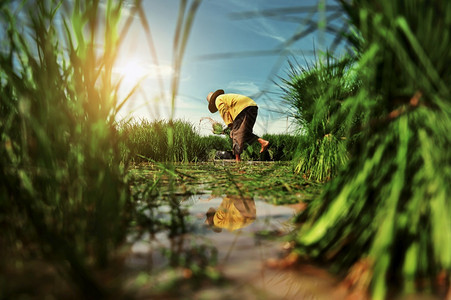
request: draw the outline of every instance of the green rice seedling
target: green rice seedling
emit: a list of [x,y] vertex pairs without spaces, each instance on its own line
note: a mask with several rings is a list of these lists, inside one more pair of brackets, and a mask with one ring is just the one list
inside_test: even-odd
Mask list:
[[174,124],[174,145],[176,145],[176,150],[174,154],[174,160],[176,161],[191,162],[199,160],[199,157],[203,157],[207,149],[203,148],[202,138],[198,132],[191,123],[184,121],[175,121]]
[[209,117],[204,117],[200,119],[200,123],[205,120],[209,121],[212,126],[212,133],[216,134],[217,135],[229,135],[230,133],[230,128],[227,127],[218,122],[213,119]]
[[[255,145],[256,143],[252,145],[250,145],[246,144],[241,158],[244,161],[252,161],[263,160],[260,158],[262,158],[259,152],[261,148],[261,146],[257,145]],[[270,160],[270,158],[266,160]]]
[[340,1],[358,35],[348,40],[358,52],[357,71],[362,84],[357,94],[345,100],[342,105],[348,109],[348,120],[364,115],[358,123],[346,130],[351,133],[357,131],[360,135],[351,148],[351,158],[345,169],[325,187],[322,197],[312,202],[302,218],[305,223],[296,235],[297,251],[323,261],[328,261],[338,270],[350,270],[355,266],[365,264],[364,274],[358,277],[350,271],[349,276],[358,285],[368,288],[373,299],[385,299],[396,292],[413,293],[420,290],[444,296],[450,292],[451,256],[451,203],[450,199],[451,163],[450,148],[451,112],[449,83],[451,79],[449,46],[451,42],[451,3],[447,1],[426,1],[414,0],[388,1],[372,1],[360,0],[351,2]]
[[215,123],[213,126],[213,133],[216,134],[223,134],[224,132],[222,125],[218,123]]
[[329,180],[338,173],[339,170],[345,165],[348,160],[347,151],[345,143],[341,138],[329,134],[321,138],[314,141],[307,138],[301,144],[297,151],[295,161],[296,163],[294,169],[295,173],[304,174],[305,179],[324,182]]
[[208,135],[210,136],[203,136],[201,140],[204,145],[204,148],[208,151],[212,149],[215,150],[221,150],[225,151],[233,149],[232,148],[232,144],[231,139],[227,137],[218,136],[214,136]]
[[206,160],[210,161],[215,159],[217,151],[232,151],[232,142],[230,138],[226,136],[227,137],[219,136],[214,136],[210,135],[208,136],[202,136],[200,141],[201,141],[203,151],[201,152],[205,156],[199,156],[199,161],[206,161]]
[[282,79],[281,87],[287,104],[292,108],[294,118],[299,130],[303,136],[303,143],[294,158],[295,171],[304,174],[311,180],[324,181],[333,177],[345,165],[348,156],[346,142],[343,138],[348,126],[346,115],[346,111],[341,104],[343,100],[357,91],[358,82],[351,76],[352,72],[350,68],[353,62],[351,58],[345,57],[341,59],[337,59],[327,52],[323,60],[318,60],[315,64],[304,67],[290,63],[289,79]]

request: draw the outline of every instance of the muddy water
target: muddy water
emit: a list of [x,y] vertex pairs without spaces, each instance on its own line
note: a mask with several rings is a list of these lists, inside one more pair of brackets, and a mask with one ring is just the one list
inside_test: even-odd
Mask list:
[[[231,298],[254,299],[330,299],[332,293],[336,294],[335,290],[336,280],[324,272],[312,267],[304,266],[304,272],[282,269],[268,268],[267,263],[280,256],[286,243],[281,238],[275,239],[259,238],[263,232],[274,236],[282,236],[294,228],[289,220],[295,213],[294,209],[287,206],[277,206],[271,205],[257,199],[246,200],[250,205],[255,202],[256,219],[241,228],[223,228],[220,233],[211,229],[204,235],[218,248],[218,267],[224,275],[235,283],[233,287],[226,289],[211,288],[200,292],[198,296],[207,299],[212,299],[216,295],[227,295]],[[191,214],[196,218],[198,224],[205,224],[206,212],[212,207],[218,210],[228,197],[209,199],[206,195],[192,199],[194,205],[190,209]]]
[[[128,271],[124,281],[133,294],[133,298],[142,299],[240,299],[244,300],[263,299],[318,299],[370,299],[360,292],[347,290],[339,278],[316,266],[305,264],[291,268],[274,267],[278,258],[284,255],[286,245],[283,236],[294,229],[290,220],[296,212],[293,207],[272,205],[258,199],[244,198],[230,196],[218,197],[203,194],[193,196],[181,203],[188,213],[184,219],[186,228],[188,233],[171,235],[169,231],[161,232],[152,236],[148,234],[141,235],[139,239],[135,239],[129,252],[126,256],[126,267]],[[442,298],[426,294],[415,294],[387,299],[408,300],[437,300]],[[211,279],[203,280],[196,276],[196,271],[202,270]],[[169,212],[169,208],[162,207],[162,212]]]
[[127,260],[128,267],[136,272],[143,282],[148,282],[141,286],[138,293],[144,298],[153,290],[172,282],[192,276],[189,268],[172,268],[182,260],[209,267],[208,260],[216,262],[211,268],[227,280],[227,285],[208,284],[198,289],[184,292],[185,298],[190,299],[332,299],[341,299],[345,297],[338,287],[338,281],[326,272],[312,266],[302,266],[296,270],[268,267],[268,263],[281,256],[286,245],[281,237],[294,228],[289,221],[296,212],[293,208],[286,206],[274,206],[257,199],[244,198],[230,196],[212,197],[208,195],[194,195],[182,203],[190,213],[187,224],[190,233],[169,238],[166,233],[160,233],[153,237],[144,236],[133,245],[131,254]]

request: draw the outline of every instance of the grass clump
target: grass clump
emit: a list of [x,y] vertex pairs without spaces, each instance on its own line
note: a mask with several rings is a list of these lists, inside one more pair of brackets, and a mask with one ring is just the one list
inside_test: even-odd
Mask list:
[[224,125],[209,117],[204,117],[200,119],[200,123],[202,123],[202,121],[207,121],[211,124],[212,128],[212,133],[216,135],[230,135],[231,130],[232,129],[225,125]]
[[342,107],[342,101],[354,93],[357,88],[357,83],[352,77],[350,68],[353,62],[351,58],[345,57],[341,59],[335,58],[327,52],[323,60],[319,60],[314,64],[305,66],[290,64],[291,67],[287,79],[282,79],[281,87],[285,101],[290,107],[299,131],[302,135],[301,145],[298,149],[294,159],[295,171],[306,176],[309,180],[326,181],[333,177],[345,164],[348,158],[347,141],[343,138],[348,124],[332,120],[338,119],[344,120],[345,111]]
[[218,135],[223,133],[224,132],[223,127],[220,123],[215,123],[213,126],[213,133]]

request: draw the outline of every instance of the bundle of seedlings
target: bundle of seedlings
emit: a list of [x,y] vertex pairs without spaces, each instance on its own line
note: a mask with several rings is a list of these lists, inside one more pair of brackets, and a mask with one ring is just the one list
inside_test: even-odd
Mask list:
[[216,135],[229,135],[231,130],[228,126],[225,126],[213,119],[209,117],[204,117],[200,119],[200,123],[205,120],[209,121],[212,127],[212,133]]
[[345,112],[341,104],[343,100],[356,92],[358,84],[354,77],[351,68],[354,60],[349,57],[344,57],[340,59],[335,58],[327,51],[324,56],[312,65],[307,63],[303,65],[290,63],[288,79],[282,79],[280,86],[283,92],[283,97],[286,103],[291,107],[292,115],[296,122],[301,138],[301,143],[293,161],[295,172],[303,174],[306,179],[318,181],[326,181],[335,176],[348,160],[347,140],[343,138],[347,124],[340,122],[331,122],[333,117],[343,120]]
[[349,41],[357,52],[359,77],[362,83],[358,93],[343,102],[350,119],[363,114],[359,122],[348,128],[348,136],[358,131],[360,135],[350,151],[351,157],[346,167],[327,185],[321,197],[313,202],[298,219],[304,223],[295,236],[297,254],[331,264],[336,271],[345,270],[349,272],[345,282],[352,289],[371,293],[373,300],[390,298],[399,293],[432,292],[440,296],[450,297],[451,251],[451,157],[451,101],[449,83],[451,79],[451,53],[449,49],[451,42],[451,2],[414,0],[384,1],[357,0],[341,2],[357,35],[351,35]]

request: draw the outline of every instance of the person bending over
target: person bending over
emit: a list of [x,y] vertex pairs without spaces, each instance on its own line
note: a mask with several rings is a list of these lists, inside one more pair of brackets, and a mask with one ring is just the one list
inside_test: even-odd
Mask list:
[[244,150],[245,144],[251,144],[257,141],[261,144],[260,154],[269,147],[269,142],[259,137],[253,133],[253,129],[258,113],[258,107],[255,101],[246,96],[238,94],[225,94],[224,90],[220,89],[214,92],[210,92],[207,97],[209,111],[212,113],[219,112],[226,125],[231,129],[230,136],[233,142],[233,150],[236,160],[237,161],[241,161],[241,154]]

